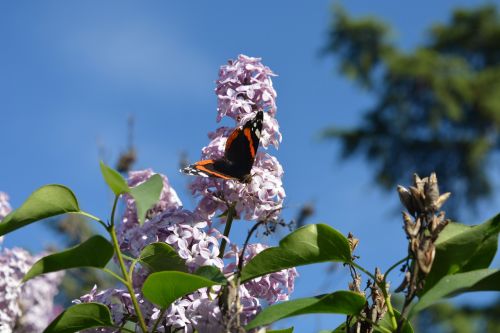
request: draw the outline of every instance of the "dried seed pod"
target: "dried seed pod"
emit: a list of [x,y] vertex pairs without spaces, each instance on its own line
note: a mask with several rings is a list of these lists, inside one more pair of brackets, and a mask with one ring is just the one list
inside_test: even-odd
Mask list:
[[415,206],[414,208],[412,197],[410,191],[406,188],[402,186],[398,185],[397,188],[400,200],[404,207],[408,210],[410,214],[414,215],[416,211]]
[[417,188],[410,185],[409,190],[411,193],[412,201],[413,205],[415,208],[417,215],[424,212],[425,210],[425,203],[424,205],[425,200],[425,196],[423,192]]
[[351,253],[354,252],[355,249],[359,243],[359,239],[355,238],[353,234],[349,232],[348,235],[348,240],[351,251]]
[[427,182],[424,185],[425,203],[427,210],[435,211],[439,208],[437,208],[437,204],[439,197],[439,189],[436,174],[432,172]]
[[431,239],[427,238],[422,242],[417,254],[417,262],[421,271],[425,274],[429,273],[431,269],[435,255],[435,247]]
[[447,192],[439,196],[438,200],[436,202],[436,209],[439,210],[444,204],[450,196],[452,194],[449,192]]

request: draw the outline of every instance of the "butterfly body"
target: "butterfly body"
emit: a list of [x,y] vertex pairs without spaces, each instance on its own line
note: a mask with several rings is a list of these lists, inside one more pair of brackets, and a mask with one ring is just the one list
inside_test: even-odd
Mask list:
[[250,178],[250,174],[259,145],[263,119],[263,111],[259,111],[254,118],[248,121],[240,128],[236,128],[227,138],[224,155],[222,158],[213,160],[203,160],[195,163],[181,170],[183,172],[187,174],[205,177],[213,177],[225,179],[232,179],[247,183]]

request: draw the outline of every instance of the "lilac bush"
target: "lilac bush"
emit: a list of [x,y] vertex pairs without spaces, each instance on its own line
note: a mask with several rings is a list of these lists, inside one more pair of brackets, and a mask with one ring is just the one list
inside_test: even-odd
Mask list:
[[[292,316],[310,313],[334,313],[347,315],[345,322],[332,332],[413,332],[409,320],[410,315],[445,297],[468,291],[498,290],[500,270],[488,267],[496,254],[500,222],[500,214],[480,225],[470,227],[447,221],[441,207],[449,197],[449,193],[440,194],[436,174],[421,178],[415,175],[412,187],[398,187],[400,198],[407,211],[403,213],[404,229],[409,242],[405,256],[383,272],[379,267],[372,271],[361,266],[353,253],[360,241],[351,234],[347,237],[326,224],[310,224],[293,231],[273,247],[250,241],[257,229],[265,226],[265,234],[286,223],[279,218],[285,196],[282,180],[283,169],[276,157],[261,149],[247,159],[253,162],[251,172],[246,167],[243,181],[204,177],[194,177],[188,188],[198,200],[193,210],[185,209],[167,177],[149,169],[130,173],[128,179],[101,162],[101,172],[114,196],[110,217],[106,221],[82,210],[73,192],[63,185],[51,184],[37,189],[19,208],[12,212],[6,194],[0,193],[0,236],[45,218],[69,213],[78,214],[99,223],[111,239],[96,235],[67,250],[40,258],[18,248],[0,250],[0,333],[21,332],[69,333],[73,332],[262,333],[274,322]],[[256,119],[236,134],[240,145],[259,137],[263,148],[278,147],[281,137],[276,119],[276,95],[271,79],[275,74],[258,59],[242,55],[221,68],[216,90],[218,100],[217,121],[226,116],[235,120],[235,128]],[[352,281],[345,290],[289,301],[298,274],[295,266],[336,261],[349,269]],[[104,271],[122,284],[107,289],[94,287],[60,314],[46,327],[54,313],[53,299],[64,269],[90,267]],[[208,134],[210,141],[201,151],[202,159],[219,159],[224,157],[225,146],[233,127],[221,127]],[[389,273],[400,266],[405,274],[401,286],[394,292],[405,291],[405,300],[400,314],[392,307]],[[231,227],[234,220],[246,220],[250,227],[242,247],[231,241]],[[120,271],[106,267],[113,258]],[[223,233],[215,228],[216,221],[224,226]],[[369,277],[364,285],[361,273]],[[222,162],[238,163],[228,158]],[[216,165],[206,162],[197,166]]]
[[[276,158],[266,152],[258,152],[252,170],[252,177],[248,184],[232,180],[198,177],[194,178],[189,187],[199,201],[193,211],[185,210],[175,191],[170,185],[167,177],[162,174],[163,188],[159,201],[148,212],[143,224],[139,224],[133,196],[125,196],[124,215],[117,231],[120,250],[135,258],[149,243],[162,242],[171,246],[185,262],[190,273],[203,266],[214,266],[230,278],[236,273],[239,254],[234,246],[222,255],[219,243],[222,238],[230,242],[228,236],[211,227],[214,216],[227,210],[233,204],[237,218],[248,220],[269,220],[276,219],[282,207],[285,194],[282,182],[283,168]],[[225,115],[237,120],[235,126],[240,126],[253,117],[258,110],[266,110],[260,144],[265,147],[271,144],[277,147],[281,139],[278,123],[274,117],[276,113],[276,93],[272,85],[272,71],[261,64],[260,59],[240,55],[236,61],[231,61],[221,68],[216,90],[218,101],[218,121]],[[175,301],[163,315],[157,329],[162,333],[165,326],[177,332],[222,332],[224,328],[219,299],[220,290],[204,288]],[[265,300],[269,304],[286,299],[293,290],[293,283],[297,274],[295,269],[288,269],[261,277],[239,286],[239,296],[241,304],[241,324],[248,323],[261,309],[261,302]],[[95,288],[75,302],[100,302],[109,306],[116,325],[121,325],[136,313],[130,299],[130,293],[124,289],[114,289],[99,291]],[[137,267],[134,272],[133,278],[137,298],[147,326],[151,329],[162,315],[161,311],[143,297],[140,288],[149,273],[146,267]],[[208,134],[210,143],[202,149],[202,159],[215,159],[223,156],[226,141],[233,128],[221,127]],[[128,185],[132,187],[142,184],[155,173],[151,169],[129,173]],[[266,247],[260,244],[248,245],[243,261],[247,261]]]

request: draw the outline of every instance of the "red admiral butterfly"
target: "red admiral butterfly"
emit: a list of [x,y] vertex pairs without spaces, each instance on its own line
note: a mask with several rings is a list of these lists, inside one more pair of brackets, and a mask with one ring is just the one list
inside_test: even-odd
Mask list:
[[224,158],[213,160],[202,160],[180,170],[186,174],[206,177],[215,177],[225,179],[234,179],[243,182],[248,182],[251,171],[259,144],[260,137],[262,129],[263,117],[263,111],[259,111],[254,118],[246,122],[242,128],[237,128],[231,133],[227,139],[225,147]]

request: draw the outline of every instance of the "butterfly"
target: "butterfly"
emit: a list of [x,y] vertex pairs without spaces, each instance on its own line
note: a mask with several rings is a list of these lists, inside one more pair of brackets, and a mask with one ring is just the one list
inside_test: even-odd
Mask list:
[[250,174],[259,145],[262,128],[263,118],[263,111],[259,111],[254,118],[248,121],[241,127],[236,128],[228,137],[226,142],[224,154],[223,158],[212,160],[201,160],[180,170],[186,174],[206,177],[214,177],[228,180],[231,179],[246,183],[250,180]]

